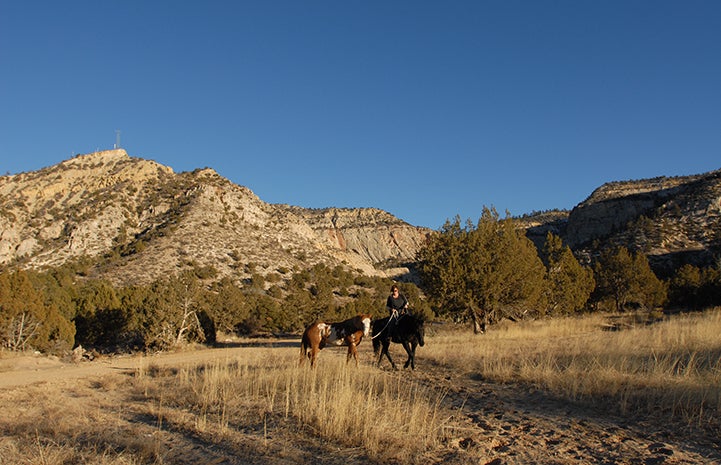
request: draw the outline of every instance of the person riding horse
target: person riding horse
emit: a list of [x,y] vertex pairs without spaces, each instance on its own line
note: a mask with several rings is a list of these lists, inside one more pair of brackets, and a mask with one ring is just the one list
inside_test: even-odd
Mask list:
[[408,309],[409,303],[405,296],[401,294],[397,285],[393,285],[391,288],[390,294],[387,299],[386,308],[389,313],[388,331],[387,336],[392,339],[392,337],[399,318],[406,314]]

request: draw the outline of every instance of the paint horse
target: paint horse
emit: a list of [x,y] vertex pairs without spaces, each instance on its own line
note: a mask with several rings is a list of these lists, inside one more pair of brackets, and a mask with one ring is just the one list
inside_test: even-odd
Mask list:
[[352,356],[358,366],[357,345],[361,343],[362,338],[369,335],[371,323],[371,315],[365,314],[361,314],[354,317],[338,323],[328,323],[321,321],[317,321],[308,326],[304,332],[302,337],[300,351],[300,364],[304,363],[306,356],[310,361],[311,367],[313,367],[319,351],[327,345],[342,346],[347,346],[348,350],[346,362],[350,361]]

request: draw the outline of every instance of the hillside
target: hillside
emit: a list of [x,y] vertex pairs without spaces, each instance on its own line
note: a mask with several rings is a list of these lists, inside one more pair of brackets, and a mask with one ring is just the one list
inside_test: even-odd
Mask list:
[[[256,274],[285,273],[320,263],[360,270],[364,274],[396,277],[409,274],[414,257],[433,231],[409,225],[387,212],[372,208],[337,208],[315,209],[265,203],[248,188],[234,184],[209,168],[180,173],[153,161],[130,157],[124,150],[111,150],[78,156],[38,171],[0,177],[0,264],[36,269],[91,257],[90,276],[107,278],[118,284],[146,283],[187,268],[208,268],[237,282]],[[541,248],[549,231],[561,237],[580,256],[591,257],[600,246],[619,245],[646,253],[655,269],[667,274],[682,263],[713,264],[721,250],[721,170],[703,174],[606,183],[569,212],[554,210],[526,215],[518,219],[530,238]]]
[[431,231],[410,225],[381,210],[373,209],[334,209],[313,210],[265,203],[247,188],[234,184],[211,169],[180,173],[152,161],[131,157],[123,150],[112,150],[78,156],[38,171],[0,177],[0,265],[18,264],[25,268],[40,268],[86,257],[94,258],[90,274],[124,284],[145,283],[187,268],[212,267],[221,276],[228,276],[237,281],[248,278],[251,273],[268,274],[322,263],[350,267],[371,275],[394,275],[408,273],[408,268],[399,267],[412,259]]
[[721,249],[721,170],[693,176],[665,177],[644,180],[608,183],[600,187],[570,212],[565,235],[566,242],[576,250],[593,250],[593,241],[601,241],[607,244],[623,245],[631,249],[641,251],[648,255],[651,262],[658,270],[669,271],[683,263],[693,263],[699,265],[711,265]]
[[682,264],[689,263],[699,266],[713,265],[721,252],[721,170],[692,176],[664,177],[640,180],[607,183],[594,190],[589,197],[574,207],[570,212],[555,210],[525,215],[519,219],[521,225],[526,228],[528,236],[538,247],[542,247],[548,232],[558,235],[580,256],[588,257],[598,252],[599,248],[616,245],[645,253],[655,270],[663,274],[669,273]]

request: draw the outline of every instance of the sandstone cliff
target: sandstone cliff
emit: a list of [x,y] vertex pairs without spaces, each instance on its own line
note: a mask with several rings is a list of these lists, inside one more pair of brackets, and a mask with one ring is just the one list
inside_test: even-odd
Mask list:
[[309,209],[287,206],[288,211],[303,218],[316,233],[319,239],[327,243],[330,247],[354,254],[371,263],[378,264],[389,263],[402,264],[414,261],[416,252],[425,242],[430,232],[405,223],[388,213],[374,208],[356,209],[341,209],[337,208],[319,209]]
[[620,245],[645,253],[658,270],[669,272],[682,263],[693,263],[699,265],[711,265],[721,250],[721,170],[691,176],[665,177],[634,181],[608,183],[600,187],[570,212],[563,236],[572,249],[592,254],[595,242],[597,246]]
[[79,156],[36,172],[0,177],[0,264],[16,264],[28,268],[54,266],[83,257],[93,257],[92,273],[122,283],[148,282],[189,267],[212,267],[221,275],[238,280],[247,278],[251,273],[265,274],[304,268],[319,263],[356,268],[367,274],[403,273],[408,271],[387,268],[411,261],[430,231],[409,225],[387,213],[376,209],[337,209],[315,210],[265,203],[248,189],[234,184],[211,169],[175,174],[172,169],[151,161],[129,157],[124,150],[113,150]]

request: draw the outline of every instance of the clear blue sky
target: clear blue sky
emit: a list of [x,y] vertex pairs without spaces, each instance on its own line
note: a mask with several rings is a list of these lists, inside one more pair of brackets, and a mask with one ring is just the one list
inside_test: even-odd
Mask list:
[[477,220],[484,205],[515,215],[554,208],[571,209],[604,182],[701,173],[721,168],[721,1],[594,0],[354,1],[194,1],[0,0],[0,173],[18,173],[56,164],[77,154],[112,148],[120,129],[122,146],[132,156],[155,160],[180,172],[209,166],[236,183],[252,189],[263,201],[310,207],[379,207],[414,225],[438,228],[450,217]]

